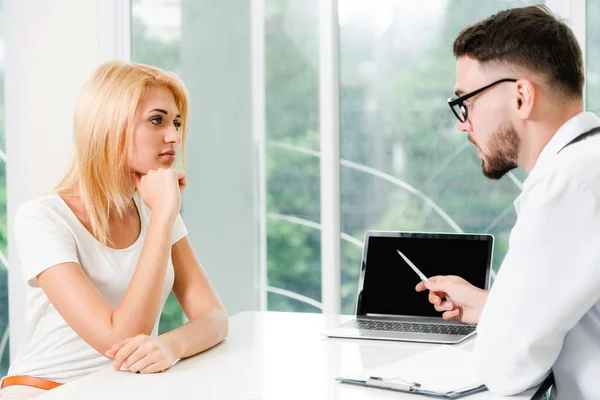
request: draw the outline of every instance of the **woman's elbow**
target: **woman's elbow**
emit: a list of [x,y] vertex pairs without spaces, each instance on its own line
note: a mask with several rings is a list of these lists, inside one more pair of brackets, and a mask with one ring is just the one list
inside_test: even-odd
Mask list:
[[227,336],[229,332],[229,321],[227,315],[227,314],[224,308],[221,308],[221,309],[217,311],[218,315],[217,319],[217,323],[219,328],[218,331],[219,333],[217,338],[219,343],[223,341]]

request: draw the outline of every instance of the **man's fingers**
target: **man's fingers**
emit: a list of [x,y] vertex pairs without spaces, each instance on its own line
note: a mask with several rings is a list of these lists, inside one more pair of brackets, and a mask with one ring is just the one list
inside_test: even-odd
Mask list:
[[442,302],[441,307],[449,311],[457,309],[457,306],[451,301],[447,300]]
[[429,297],[428,295],[429,301],[430,303],[436,306],[437,306],[441,305],[442,301],[441,295],[435,292],[429,292]]
[[[430,292],[433,293],[441,299],[441,301],[444,301],[450,297],[448,291],[452,289],[451,284],[440,277],[435,277],[429,280],[425,285]],[[435,278],[440,278],[436,280]]]
[[434,308],[439,312],[451,311],[455,309],[454,305],[451,303],[446,301],[444,302],[443,302],[439,305],[435,305]]
[[448,311],[444,312],[443,315],[442,314],[444,320],[448,320],[457,319],[460,313],[460,309],[454,309],[456,310]]
[[448,301],[444,301],[440,304],[435,306],[436,311],[441,312],[449,311],[453,311],[457,308],[456,307],[452,302]]
[[432,278],[427,282],[423,284],[427,287],[427,289],[433,292],[437,292],[444,291],[442,286],[442,282],[436,279]]
[[421,292],[427,290],[427,289],[424,283],[423,282],[419,282],[416,286],[415,289],[417,292]]

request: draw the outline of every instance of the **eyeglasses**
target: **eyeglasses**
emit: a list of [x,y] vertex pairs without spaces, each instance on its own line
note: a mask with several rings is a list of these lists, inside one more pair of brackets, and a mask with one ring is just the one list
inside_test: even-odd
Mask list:
[[517,79],[505,78],[506,79],[501,79],[481,88],[471,92],[458,97],[451,98],[447,100],[450,107],[456,117],[459,121],[463,123],[467,121],[468,109],[464,102],[470,98],[500,83],[507,82],[517,82]]

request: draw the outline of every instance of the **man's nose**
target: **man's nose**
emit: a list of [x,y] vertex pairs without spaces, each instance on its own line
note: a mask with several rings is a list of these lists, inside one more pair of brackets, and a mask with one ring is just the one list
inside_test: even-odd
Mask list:
[[470,132],[472,131],[472,127],[470,122],[468,119],[464,122],[461,121],[457,119],[456,125],[456,129],[460,132]]

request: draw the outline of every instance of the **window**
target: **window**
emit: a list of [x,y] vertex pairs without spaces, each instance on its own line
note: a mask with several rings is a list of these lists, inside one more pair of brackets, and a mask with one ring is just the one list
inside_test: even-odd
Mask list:
[[[455,119],[445,101],[452,95],[455,78],[455,62],[452,52],[452,42],[459,30],[502,9],[538,4],[536,0],[505,0],[501,2],[377,0],[372,1],[338,0],[340,47],[341,211],[341,277],[342,313],[352,313],[354,309],[363,237],[367,229],[440,231],[445,232],[489,232],[495,235],[494,268],[496,272],[508,248],[509,233],[515,221],[513,202],[520,192],[525,173],[516,169],[497,183],[484,177],[474,150],[463,134],[455,131]],[[319,0],[264,0],[264,51],[266,163],[267,310],[319,312],[321,308],[321,276],[319,96]],[[176,71],[181,71],[181,13],[188,3],[184,0],[133,0],[133,60]],[[600,30],[591,21],[593,15],[600,15],[598,2],[588,0],[587,108],[600,113],[600,52],[595,44],[600,40]],[[179,321],[179,315],[170,311],[171,301],[164,313]],[[228,38],[224,37],[219,45],[228,46]],[[201,37],[185,37],[189,41],[205,39]]]
[[[486,180],[482,175],[475,155],[465,137],[455,131],[454,120],[445,101],[452,93],[455,63],[452,53],[452,40],[462,27],[492,14],[500,9],[538,3],[534,1],[505,1],[500,8],[496,3],[484,3],[474,13],[470,1],[451,5],[445,1],[424,4],[404,0],[364,2],[352,0],[339,0],[340,47],[341,204],[342,313],[354,312],[363,236],[367,229],[490,232],[496,236],[495,261],[496,270],[507,248],[509,231],[515,217],[511,202],[519,193],[523,175],[516,171],[499,183]],[[267,142],[267,211],[269,310],[317,311],[321,295],[319,210],[318,27],[318,2],[265,1],[265,55]]]
[[480,163],[473,148],[464,135],[455,130],[455,119],[445,101],[452,96],[455,80],[455,59],[452,53],[452,43],[459,30],[502,9],[534,4],[538,1],[478,2],[450,2],[442,0],[419,2],[404,0],[363,2],[339,0],[340,38],[341,175],[342,249],[342,313],[354,313],[363,235],[368,229],[446,232],[487,232],[495,235],[494,266],[496,271],[507,250],[509,230],[516,220],[512,202],[518,196],[523,178],[521,171],[514,171],[498,182],[488,180],[481,173]]
[[320,164],[319,119],[318,0],[302,1],[282,1],[266,0],[265,5],[265,100],[266,130],[267,256],[268,310],[289,311],[320,312],[321,283],[320,226]]

